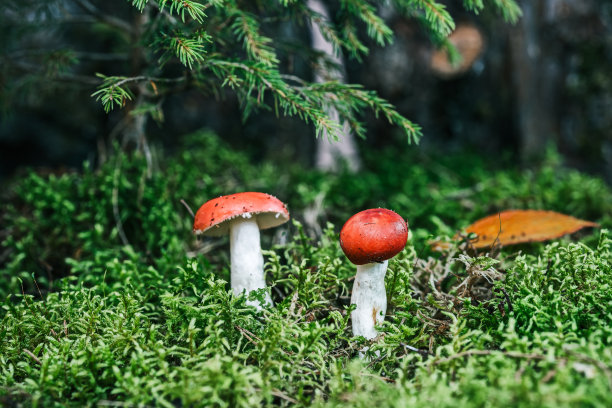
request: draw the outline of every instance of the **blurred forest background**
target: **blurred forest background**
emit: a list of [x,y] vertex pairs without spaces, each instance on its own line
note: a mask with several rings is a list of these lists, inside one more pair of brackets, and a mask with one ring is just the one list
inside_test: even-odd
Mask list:
[[[548,146],[555,146],[570,166],[612,179],[612,0],[544,0],[520,2],[523,14],[516,24],[506,24],[494,7],[485,8],[479,15],[465,10],[460,1],[443,1],[458,26],[475,27],[482,36],[482,50],[470,66],[455,74],[441,73],[431,66],[437,48],[417,20],[400,16],[391,8],[379,11],[394,32],[393,44],[381,48],[371,39],[363,39],[371,51],[360,61],[344,55],[346,83],[362,84],[397,106],[398,112],[424,129],[419,148],[408,144],[401,130],[366,111],[367,138],[357,140],[360,151],[390,147],[401,150],[420,149],[434,156],[469,150],[523,164],[541,158]],[[284,158],[314,167],[317,144],[312,126],[294,118],[276,117],[273,112],[258,111],[243,121],[238,99],[232,91],[179,86],[162,95],[149,88],[147,115],[129,115],[130,111],[143,106],[132,106],[106,114],[100,103],[90,96],[103,81],[93,74],[117,75],[140,72],[142,60],[139,28],[144,16],[127,1],[89,2],[85,0],[43,2],[30,0],[19,2],[7,1],[0,12],[0,178],[5,180],[24,166],[78,168],[85,159],[97,164],[105,160],[113,141],[125,141],[124,133],[135,126],[145,132],[149,145],[171,151],[183,135],[207,127],[233,146],[248,150],[255,160]],[[312,80],[313,67],[301,53],[283,52],[298,43],[306,49],[311,35],[308,25],[279,20],[261,26],[267,36],[278,40],[279,58],[286,74]],[[329,13],[334,18],[336,5],[331,1]],[[258,18],[267,21],[264,6]]]

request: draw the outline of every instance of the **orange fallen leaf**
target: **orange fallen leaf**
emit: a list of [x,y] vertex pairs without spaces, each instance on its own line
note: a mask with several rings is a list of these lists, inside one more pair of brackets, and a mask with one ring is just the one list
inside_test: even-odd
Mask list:
[[507,210],[481,219],[472,224],[465,229],[466,232],[477,234],[477,238],[470,243],[476,248],[482,248],[496,244],[504,246],[522,243],[555,239],[567,234],[573,233],[585,227],[599,227],[597,223],[578,219],[567,215],[551,211],[531,210]]

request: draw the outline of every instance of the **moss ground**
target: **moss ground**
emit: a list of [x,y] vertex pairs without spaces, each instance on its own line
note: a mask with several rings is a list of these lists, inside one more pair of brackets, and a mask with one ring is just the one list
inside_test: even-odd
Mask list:
[[[365,155],[368,170],[358,174],[325,175],[293,165],[253,164],[245,153],[233,151],[211,133],[201,132],[188,139],[178,155],[159,157],[160,166],[149,173],[142,157],[117,154],[95,171],[86,163],[81,172],[46,174],[32,171],[15,179],[5,194],[0,259],[0,406],[290,406],[345,407],[612,406],[612,240],[605,229],[612,226],[612,192],[601,180],[562,167],[553,153],[540,168],[529,170],[506,168],[466,155],[439,160],[425,154],[388,151]],[[196,239],[191,232],[192,219],[181,200],[194,209],[212,196],[250,190],[270,192],[286,202],[297,220],[286,227],[263,234],[267,277],[276,307],[259,314],[228,291],[228,242],[223,239]],[[406,249],[391,261],[386,283],[389,303],[388,316],[365,360],[356,357],[367,341],[350,336],[349,299],[354,270],[340,251],[337,234],[344,220],[358,210],[377,206],[391,208],[409,220],[412,234]],[[426,241],[435,238],[447,239],[477,218],[505,208],[536,208],[556,210],[601,223],[601,228],[553,242],[477,252],[456,241],[444,253],[432,253]]]

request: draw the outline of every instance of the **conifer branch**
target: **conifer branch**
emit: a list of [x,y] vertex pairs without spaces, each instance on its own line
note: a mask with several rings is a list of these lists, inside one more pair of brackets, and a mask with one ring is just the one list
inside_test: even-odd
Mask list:
[[334,46],[334,53],[338,54],[341,46],[348,50],[348,44],[342,39],[334,26],[330,23],[329,19],[313,10],[308,7],[302,7],[300,11],[304,16],[306,20],[312,24],[317,26],[325,39],[329,41]]
[[187,15],[199,23],[203,23],[207,16],[205,12],[212,4],[202,4],[197,1],[185,0],[159,0],[160,9],[164,9],[169,2],[169,11],[171,15],[175,14],[181,17],[182,22],[185,23]]
[[492,0],[502,14],[505,20],[513,24],[515,24],[522,15],[522,12],[519,6],[515,0]]
[[[217,59],[209,59],[207,62],[210,68],[218,77],[223,78],[238,75],[236,70],[242,74],[241,82],[242,88],[235,89],[242,97],[246,117],[256,107],[263,106],[263,94],[266,90],[270,91],[273,97],[273,106],[277,115],[281,113],[285,116],[296,116],[308,123],[314,123],[317,137],[325,132],[332,138],[337,138],[341,129],[336,121],[331,118],[321,109],[320,104],[315,103],[310,99],[305,98],[291,86],[284,82],[279,73],[262,64],[233,62]],[[252,98],[253,92],[257,92],[257,98]]]
[[133,30],[131,25],[125,21],[118,18],[114,16],[106,14],[101,11],[92,4],[87,0],[74,0],[83,10],[97,18],[98,20],[103,22],[124,32],[131,34]]
[[382,18],[377,15],[375,7],[363,0],[341,0],[342,7],[366,24],[368,36],[376,41],[379,45],[383,46],[387,43],[391,43],[393,32],[386,24]]
[[355,120],[354,113],[364,108],[370,108],[377,118],[380,114],[384,117],[391,123],[399,127],[405,132],[409,143],[417,143],[422,136],[422,132],[420,127],[407,119],[397,112],[392,104],[377,95],[375,91],[364,90],[360,85],[348,84],[336,82],[325,82],[327,83],[313,84],[305,88],[312,93],[321,97],[325,97],[329,99],[343,116],[348,119],[354,129],[359,136],[364,137],[365,130],[360,126],[359,122]]
[[483,0],[464,0],[463,3],[465,9],[473,12],[477,15],[484,7],[484,5]]
[[[326,74],[317,79],[330,82],[313,84],[302,78],[285,74],[278,55],[298,53],[321,72],[336,72],[341,63],[335,56],[345,52],[358,60],[370,51],[361,31],[380,46],[391,43],[393,32],[379,13],[376,2],[368,0],[339,0],[335,15],[324,16],[298,0],[279,0],[266,10],[259,2],[239,2],[227,0],[125,0],[140,12],[151,12],[139,19],[138,28],[124,19],[107,14],[91,0],[67,0],[66,5],[76,5],[84,11],[72,14],[75,7],[66,6],[58,16],[47,2],[32,2],[49,17],[38,28],[28,21],[20,21],[20,15],[10,8],[5,17],[8,23],[41,32],[64,26],[69,22],[100,22],[108,26],[104,33],[121,39],[119,45],[108,53],[75,51],[57,52],[43,47],[40,57],[23,54],[11,59],[8,55],[0,56],[6,72],[23,76],[32,73],[35,81],[23,79],[20,91],[29,84],[68,80],[84,82],[81,73],[86,66],[81,59],[114,63],[113,72],[117,69],[118,61],[131,75],[88,77],[87,83],[98,85],[91,97],[99,101],[107,112],[117,107],[122,107],[135,96],[154,97],[191,86],[216,92],[225,87],[231,88],[239,98],[244,118],[257,109],[272,109],[278,114],[298,117],[314,125],[319,136],[323,133],[334,139],[343,133],[336,122],[346,121],[358,136],[365,137],[366,131],[360,118],[362,110],[369,110],[404,130],[409,142],[417,142],[421,135],[420,128],[397,112],[389,102],[362,87],[335,82],[340,76]],[[444,5],[436,0],[393,0],[393,4],[405,15],[422,20],[437,44],[447,44],[443,38],[454,29],[454,22]],[[328,45],[326,53],[311,51],[307,45],[278,41],[265,33],[268,26],[279,22],[315,24]],[[521,15],[516,0],[491,0],[507,20],[514,21]],[[462,0],[465,9],[478,13],[485,5],[484,0]],[[182,87],[165,86],[158,89],[157,83],[182,83]],[[152,92],[143,85],[142,81],[151,81]],[[153,106],[152,101],[144,101],[138,106]],[[333,108],[334,119],[327,112],[328,108]],[[126,49],[137,50],[124,55]],[[166,62],[177,63],[167,67]]]
[[275,51],[270,45],[273,41],[268,37],[262,36],[259,32],[259,24],[252,14],[244,12],[235,14],[233,23],[231,29],[238,40],[241,40],[249,58],[269,66],[278,64]]
[[191,70],[195,64],[199,63],[204,60],[204,55],[206,51],[203,45],[203,41],[201,37],[195,38],[189,38],[177,34],[177,35],[170,37],[170,41],[169,47],[182,64]]
[[361,61],[361,55],[367,55],[369,50],[367,46],[360,40],[357,33],[357,29],[353,21],[347,18],[342,23],[342,34],[345,39],[345,43],[350,55],[355,58],[359,61]]
[[144,82],[149,82],[155,85],[155,82],[170,83],[178,83],[186,80],[186,77],[170,78],[164,78],[144,76],[126,77],[113,76],[109,77],[99,73],[95,75],[102,80],[102,84],[98,86],[98,90],[91,94],[96,100],[101,102],[104,108],[105,112],[109,112],[116,107],[114,106],[123,107],[128,101],[133,99],[133,94],[129,88],[125,86],[131,83]]
[[405,14],[411,14],[422,18],[429,30],[438,36],[447,36],[454,30],[455,26],[454,20],[448,12],[443,4],[438,3],[434,0],[395,0],[396,7]]

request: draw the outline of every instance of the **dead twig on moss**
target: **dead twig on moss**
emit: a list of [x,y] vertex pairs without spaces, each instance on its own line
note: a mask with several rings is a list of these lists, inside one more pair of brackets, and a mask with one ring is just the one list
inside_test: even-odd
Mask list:
[[40,359],[30,351],[26,349],[23,349],[23,351],[35,361],[39,364],[42,365],[42,363]]

